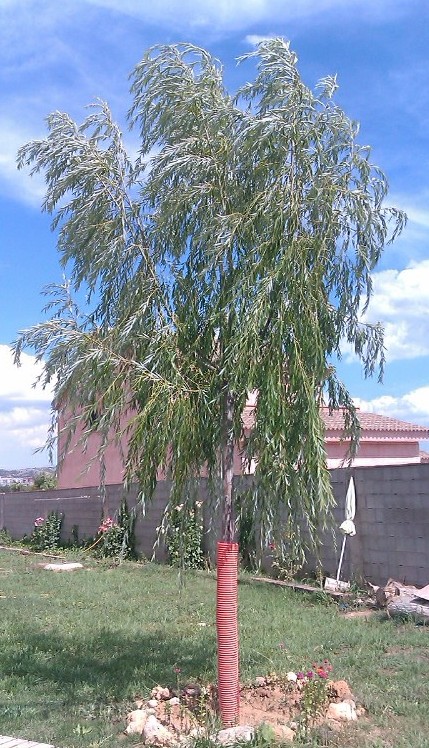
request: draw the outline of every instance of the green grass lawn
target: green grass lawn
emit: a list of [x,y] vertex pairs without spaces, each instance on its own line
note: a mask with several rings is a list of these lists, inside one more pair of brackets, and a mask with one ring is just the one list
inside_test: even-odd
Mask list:
[[[185,586],[180,585],[177,572],[167,567],[126,563],[116,568],[86,558],[84,571],[56,574],[39,568],[40,557],[0,551],[0,734],[51,743],[60,748],[131,745],[133,740],[122,735],[125,716],[136,695],[145,695],[156,684],[171,685],[175,683],[174,666],[180,667],[182,679],[211,681],[215,678],[216,656],[214,613],[216,583],[213,574],[187,572]],[[360,703],[368,710],[368,718],[349,728],[344,735],[333,737],[327,745],[376,748],[429,748],[429,629],[388,619],[379,614],[368,619],[344,617],[337,607],[287,589],[244,581],[239,584],[241,680],[248,681],[256,675],[309,668],[314,661],[329,658],[334,667],[333,677],[347,680]],[[314,741],[311,745],[327,744]]]

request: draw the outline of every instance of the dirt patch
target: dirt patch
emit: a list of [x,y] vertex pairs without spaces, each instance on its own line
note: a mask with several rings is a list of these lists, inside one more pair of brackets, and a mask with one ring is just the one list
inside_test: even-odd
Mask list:
[[240,691],[240,723],[256,726],[262,723],[267,723],[275,727],[280,725],[284,725],[294,720],[299,712],[300,694],[296,689],[292,689],[286,690],[274,684],[274,685],[259,687],[247,687],[243,686]]
[[398,656],[406,658],[409,658],[420,661],[429,661],[429,652],[426,650],[417,650],[416,648],[404,646],[394,646],[386,649],[385,652],[385,656]]
[[[269,726],[279,740],[292,740],[302,718],[303,681],[288,681],[274,676],[259,677],[253,685],[240,685],[240,710],[239,725],[254,727],[264,725]],[[196,735],[209,725],[215,725],[217,712],[217,691],[215,686],[205,688],[197,684],[190,684],[179,691],[158,686],[152,691],[152,700],[137,699],[135,703],[139,710],[149,710],[169,732],[178,735]],[[354,697],[347,682],[343,680],[333,681],[326,680],[326,707],[310,722],[313,727],[325,725],[328,706],[331,711],[333,705],[344,707],[350,704],[355,711]],[[340,730],[344,720],[340,716],[338,721],[329,717],[329,729]],[[138,721],[142,712],[132,712],[132,719]],[[364,716],[364,709],[357,709],[359,716]],[[132,726],[132,732],[139,731]]]
[[368,618],[374,616],[376,611],[373,609],[366,608],[368,609],[363,609],[347,611],[343,613],[341,613],[342,617],[347,618]]

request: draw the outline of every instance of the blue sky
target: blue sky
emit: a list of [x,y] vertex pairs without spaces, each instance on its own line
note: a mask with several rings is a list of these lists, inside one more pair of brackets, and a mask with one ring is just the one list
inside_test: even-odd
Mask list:
[[[389,203],[407,211],[409,222],[401,238],[386,251],[374,277],[374,295],[368,317],[386,324],[387,366],[383,385],[364,379],[358,364],[346,352],[341,367],[342,378],[362,408],[429,425],[429,85],[429,3],[422,0],[193,0],[17,0],[0,0],[0,282],[0,468],[47,465],[46,454],[32,454],[35,448],[44,444],[49,418],[51,393],[31,386],[39,372],[31,355],[25,355],[21,369],[13,368],[8,346],[21,329],[39,322],[44,301],[40,291],[45,284],[62,280],[49,218],[40,211],[44,183],[15,168],[16,151],[25,141],[44,136],[44,117],[53,110],[63,110],[80,122],[85,116],[85,106],[98,97],[108,101],[117,120],[125,126],[125,116],[130,104],[128,76],[150,44],[189,41],[206,47],[223,61],[227,87],[233,90],[253,74],[250,66],[236,66],[235,60],[264,36],[284,36],[298,55],[300,70],[307,84],[313,86],[320,77],[337,73],[339,88],[336,99],[349,116],[361,122],[360,142],[371,145],[373,160],[386,172],[390,186]],[[125,136],[131,149],[138,147],[133,134]]]

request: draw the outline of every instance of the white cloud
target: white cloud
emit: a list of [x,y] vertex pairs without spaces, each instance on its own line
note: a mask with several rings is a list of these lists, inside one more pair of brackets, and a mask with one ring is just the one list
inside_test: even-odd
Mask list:
[[1,372],[0,385],[0,403],[12,400],[15,402],[39,402],[50,403],[53,397],[51,388],[44,389],[39,385],[33,386],[36,380],[43,371],[43,365],[36,362],[35,357],[25,353],[21,355],[21,365],[18,367],[14,364],[11,349],[6,345],[0,345],[0,368]]
[[408,223],[404,233],[407,234],[410,229],[422,228],[429,229],[429,190],[423,190],[422,192],[411,195],[406,195],[398,193],[392,193],[389,197],[389,203],[396,206],[407,213]]
[[159,0],[155,3],[148,3],[137,0],[85,0],[89,4],[111,9],[146,21],[174,29],[205,28],[212,33],[227,33],[244,29],[256,23],[283,23],[293,20],[306,19],[313,16],[322,17],[329,12],[359,13],[360,17],[377,20],[385,18],[385,12],[397,14],[406,8],[406,0],[397,0],[393,9],[390,0],[379,0],[375,3],[369,1],[363,4],[361,0],[320,0],[316,3],[312,0],[245,0],[200,0],[199,4],[192,0]]
[[366,318],[367,321],[379,321],[385,326],[385,343],[388,361],[414,358],[429,355],[429,259],[418,263],[412,263],[403,270],[390,269],[373,274],[374,292]]
[[355,403],[362,411],[373,412],[407,421],[424,425],[429,423],[429,386],[422,386],[400,396],[394,396],[386,395],[369,400],[358,398],[354,399]]
[[267,41],[273,38],[273,36],[271,35],[264,35],[250,34],[245,37],[245,41],[253,46],[256,46],[265,41]]
[[24,353],[21,358],[21,367],[16,367],[13,363],[11,352],[7,345],[0,345],[0,468],[27,467],[41,465],[46,465],[48,460],[46,455],[33,456],[34,450],[43,447],[47,437],[50,420],[52,393],[50,388],[43,389],[40,385],[32,386],[42,371],[42,364],[36,363],[34,357]]
[[42,176],[36,175],[30,178],[25,170],[18,171],[16,161],[18,149],[25,143],[34,138],[35,134],[20,128],[16,121],[0,118],[0,188],[3,194],[12,195],[23,202],[39,207],[44,195],[44,184]]

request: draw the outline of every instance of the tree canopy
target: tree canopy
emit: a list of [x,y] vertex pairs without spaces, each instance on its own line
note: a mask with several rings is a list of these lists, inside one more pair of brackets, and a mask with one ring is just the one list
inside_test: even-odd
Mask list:
[[[153,47],[132,72],[130,124],[140,139],[136,158],[127,153],[120,130],[105,103],[98,101],[80,126],[65,113],[55,112],[47,118],[48,135],[21,148],[17,164],[45,173],[46,195],[42,209],[52,214],[62,263],[71,277],[61,288],[49,288],[51,319],[22,332],[15,346],[17,360],[23,347],[30,346],[45,363],[44,383],[54,382],[56,402],[66,403],[75,421],[87,417],[87,434],[96,428],[107,434],[123,429],[122,415],[129,411],[129,448],[125,458],[127,480],[139,482],[144,501],[155,491],[158,467],[166,464],[173,483],[172,501],[184,501],[204,465],[210,481],[223,499],[223,536],[231,541],[234,533],[231,486],[234,443],[242,443],[246,458],[258,462],[249,503],[267,533],[277,526],[278,513],[286,513],[293,528],[305,517],[311,534],[332,500],[326,461],[321,403],[346,409],[346,428],[356,437],[358,425],[351,398],[335,367],[343,347],[350,347],[361,361],[366,376],[383,372],[383,327],[361,321],[371,295],[371,276],[384,248],[402,229],[406,216],[384,204],[388,189],[385,175],[371,161],[370,148],[358,143],[358,126],[335,103],[336,78],[324,78],[311,91],[299,75],[296,56],[283,39],[264,40],[241,64],[257,63],[255,77],[233,96],[224,87],[221,64],[206,51],[188,44]],[[243,433],[242,414],[249,392],[258,392],[251,434]],[[74,293],[84,287],[89,301],[83,313],[74,302]],[[88,417],[95,407],[101,416],[95,426]]]

